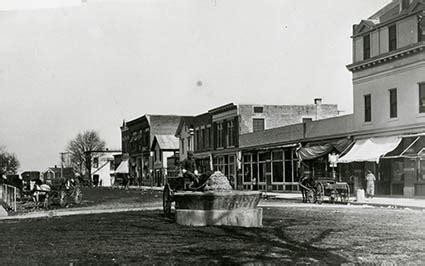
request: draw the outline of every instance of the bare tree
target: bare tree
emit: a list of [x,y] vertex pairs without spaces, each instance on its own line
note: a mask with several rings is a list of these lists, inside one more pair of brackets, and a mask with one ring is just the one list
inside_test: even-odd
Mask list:
[[0,147],[0,178],[2,174],[3,175],[12,174],[16,174],[18,170],[20,164],[15,154],[7,152],[3,147]]
[[106,142],[102,140],[97,132],[93,130],[89,130],[84,132],[77,135],[76,138],[70,141],[66,149],[70,156],[71,164],[75,172],[82,176],[86,174],[90,180],[91,178],[91,171],[93,160],[93,152],[101,151],[105,150]]

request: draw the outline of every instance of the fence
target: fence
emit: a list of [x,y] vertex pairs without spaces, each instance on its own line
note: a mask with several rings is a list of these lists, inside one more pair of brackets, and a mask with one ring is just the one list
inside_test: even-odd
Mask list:
[[16,211],[17,207],[17,188],[6,184],[2,184],[4,185],[0,185],[0,192],[1,200],[6,206],[14,211]]

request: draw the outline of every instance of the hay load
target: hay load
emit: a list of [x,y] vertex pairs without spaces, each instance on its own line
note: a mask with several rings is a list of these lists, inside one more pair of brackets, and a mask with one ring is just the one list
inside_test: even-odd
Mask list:
[[220,171],[216,171],[209,177],[206,183],[206,185],[204,189],[205,192],[209,191],[226,192],[231,192],[232,188],[229,182],[227,177],[222,173]]

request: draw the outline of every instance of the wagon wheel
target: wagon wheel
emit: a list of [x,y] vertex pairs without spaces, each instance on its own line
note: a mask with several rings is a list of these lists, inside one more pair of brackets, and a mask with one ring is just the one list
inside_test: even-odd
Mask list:
[[347,203],[349,202],[350,192],[350,188],[348,184],[345,185],[345,189],[341,194],[341,202],[343,203]]
[[60,190],[59,193],[59,203],[60,207],[65,207],[67,204],[67,194],[65,190]]
[[83,195],[80,187],[75,187],[73,193],[73,200],[75,204],[81,204],[82,200],[82,197]]
[[315,202],[319,204],[321,204],[323,200],[324,194],[324,188],[322,183],[318,183],[316,189],[316,193],[315,198],[316,198]]
[[172,192],[168,184],[167,183],[164,187],[163,194],[163,210],[166,217],[170,217],[171,215],[171,207],[173,199],[172,198]]

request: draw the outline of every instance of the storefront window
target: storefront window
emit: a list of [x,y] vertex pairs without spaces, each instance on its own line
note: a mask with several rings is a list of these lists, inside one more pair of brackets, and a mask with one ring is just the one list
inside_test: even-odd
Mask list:
[[419,181],[425,181],[425,160],[420,160],[420,172],[418,176]]

